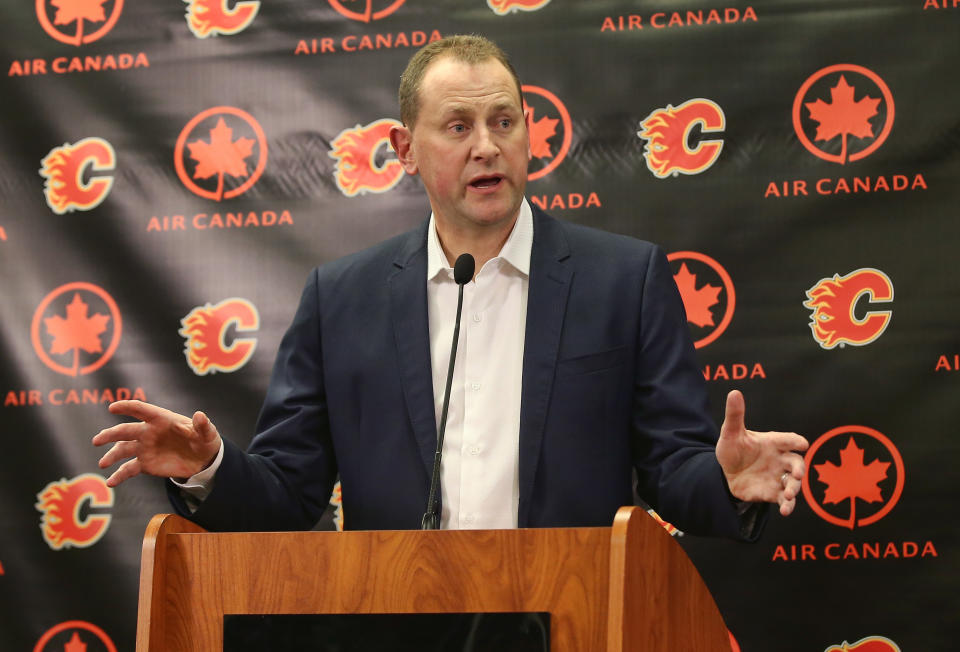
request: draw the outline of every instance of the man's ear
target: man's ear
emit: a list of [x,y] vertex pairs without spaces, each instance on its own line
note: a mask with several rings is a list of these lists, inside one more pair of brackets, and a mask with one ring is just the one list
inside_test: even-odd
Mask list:
[[390,143],[406,173],[413,175],[417,175],[418,169],[412,145],[412,132],[405,126],[395,126],[390,129],[389,135]]
[[530,137],[532,122],[532,114],[530,109],[528,106],[524,105],[523,115],[527,133],[528,145],[528,162],[532,160],[532,151],[530,141]]

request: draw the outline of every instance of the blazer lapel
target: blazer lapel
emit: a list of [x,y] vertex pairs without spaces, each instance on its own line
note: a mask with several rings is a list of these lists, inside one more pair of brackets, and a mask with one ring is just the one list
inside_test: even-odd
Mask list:
[[522,528],[528,521],[531,500],[560,344],[560,340],[572,274],[571,265],[565,263],[570,254],[568,244],[557,222],[534,207],[534,239],[531,257],[522,379],[522,396],[519,444],[519,524]]
[[425,470],[425,480],[428,486],[437,442],[437,434],[432,379],[426,288],[426,225],[410,234],[400,249],[394,261],[394,270],[389,279],[391,316],[400,371],[400,380],[410,424],[420,451]]

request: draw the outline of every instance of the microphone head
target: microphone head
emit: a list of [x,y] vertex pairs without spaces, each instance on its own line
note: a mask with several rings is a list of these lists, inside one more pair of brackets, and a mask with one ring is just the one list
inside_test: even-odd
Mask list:
[[472,255],[468,253],[464,253],[459,256],[456,261],[454,267],[454,276],[455,282],[459,285],[463,285],[469,282],[473,277],[475,269],[475,260]]

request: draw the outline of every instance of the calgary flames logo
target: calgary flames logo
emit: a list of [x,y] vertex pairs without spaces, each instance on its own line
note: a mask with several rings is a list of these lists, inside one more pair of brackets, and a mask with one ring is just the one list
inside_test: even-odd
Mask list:
[[900,648],[894,641],[882,636],[871,636],[850,644],[845,641],[839,646],[833,644],[823,652],[901,652]]
[[404,173],[402,166],[398,160],[392,159],[377,163],[377,156],[384,146],[389,146],[389,132],[393,126],[402,126],[400,122],[390,119],[381,119],[366,125],[344,130],[334,138],[329,156],[337,160],[335,168],[335,181],[342,194],[351,197],[369,192],[382,193],[391,189],[399,183]]
[[227,0],[184,0],[188,5],[185,17],[191,31],[197,38],[206,38],[212,35],[233,35],[242,31],[252,23],[260,7],[260,1],[247,1],[237,2],[233,9],[227,9]]
[[98,172],[112,171],[117,163],[114,150],[110,143],[101,138],[93,137],[83,139],[71,145],[67,143],[60,147],[55,147],[42,159],[39,174],[45,179],[44,192],[48,206],[56,213],[60,215],[77,210],[91,210],[103,202],[113,185],[113,176],[93,175],[85,182],[84,177],[88,169]]
[[[721,108],[710,100],[697,98],[688,101],[675,108],[668,104],[666,108],[656,110],[640,122],[641,130],[636,133],[641,138],[647,140],[644,156],[650,171],[657,177],[662,179],[680,173],[690,175],[699,174],[713,165],[718,158],[724,142],[718,139],[709,140],[702,135],[719,132],[725,130],[725,117]],[[695,147],[691,148],[690,141],[693,130],[699,125],[702,134]]]
[[870,311],[861,319],[856,318],[855,309],[860,297],[867,296],[870,303],[890,302],[893,298],[893,286],[888,276],[879,270],[864,267],[841,278],[837,273],[831,278],[824,278],[806,292],[808,299],[803,305],[813,311],[809,324],[814,338],[824,350],[847,344],[861,346],[873,342],[884,332],[891,318],[892,311]]
[[328,0],[329,4],[339,13],[345,17],[350,19],[368,23],[372,21],[381,19],[393,13],[403,5],[406,0],[382,0],[376,4],[379,6],[385,4],[387,5],[379,10],[374,8],[374,0],[366,0],[365,5],[362,11],[357,11],[347,8],[344,3],[353,5],[364,4],[363,2],[354,2],[354,0]]
[[88,515],[86,519],[81,520],[80,511],[86,502],[93,508],[108,508],[114,505],[114,497],[113,490],[107,486],[104,478],[95,474],[82,474],[68,481],[64,478],[57,482],[52,482],[36,495],[38,500],[34,507],[43,514],[41,521],[41,529],[45,542],[54,550],[72,547],[85,548],[93,545],[104,535],[111,520],[111,515]]
[[212,372],[233,372],[244,366],[252,356],[258,341],[254,338],[235,338],[229,346],[225,342],[229,327],[235,326],[237,331],[252,331],[259,328],[259,315],[254,305],[245,299],[237,298],[229,298],[214,306],[208,303],[204,306],[195,308],[181,320],[182,327],[178,333],[187,339],[184,351],[189,367],[198,375],[205,375]]
[[487,0],[488,6],[497,14],[502,16],[511,12],[522,11],[535,11],[540,9],[549,4],[550,0]]

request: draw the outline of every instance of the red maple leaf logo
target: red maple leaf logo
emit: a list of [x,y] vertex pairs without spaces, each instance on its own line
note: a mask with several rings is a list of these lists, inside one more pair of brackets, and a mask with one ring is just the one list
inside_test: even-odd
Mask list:
[[556,134],[556,126],[560,119],[554,119],[544,116],[538,121],[534,121],[534,109],[524,102],[524,110],[529,112],[530,136],[530,146],[532,155],[538,158],[548,158],[553,156],[550,146],[549,139]]
[[89,307],[80,297],[79,293],[75,293],[73,300],[66,307],[66,320],[58,315],[44,319],[48,333],[54,337],[49,350],[49,354],[61,354],[74,350],[74,361],[72,375],[77,377],[79,368],[79,354],[80,348],[88,353],[99,353],[103,351],[100,336],[106,329],[110,316],[97,313],[90,317],[87,316]]
[[856,502],[858,498],[870,503],[883,501],[879,482],[886,479],[890,463],[875,460],[865,466],[863,449],[859,448],[851,437],[846,447],[840,451],[840,465],[838,466],[829,461],[822,464],[814,465],[820,481],[828,485],[823,500],[824,504],[837,504],[849,498],[851,503],[850,518],[844,525],[852,530],[856,521]]
[[83,34],[83,21],[102,22],[107,19],[102,6],[106,0],[52,0],[51,4],[58,8],[54,20],[54,25],[66,25],[74,21],[78,23],[75,42],[78,46],[82,42]]
[[880,99],[865,96],[858,101],[854,101],[854,88],[847,83],[845,78],[842,74],[837,85],[831,88],[831,103],[827,103],[820,99],[805,104],[810,113],[811,119],[819,123],[815,140],[829,141],[839,135],[842,139],[840,162],[845,163],[847,159],[847,135],[859,138],[870,138],[874,136],[873,129],[869,119],[877,115]]
[[240,138],[235,141],[232,140],[232,129],[226,125],[221,116],[214,128],[210,130],[210,143],[205,142],[201,139],[187,144],[190,151],[190,157],[198,163],[193,175],[193,179],[205,179],[218,174],[218,182],[215,197],[218,202],[222,199],[224,190],[223,175],[228,174],[234,177],[246,177],[249,173],[244,159],[252,155],[254,140],[249,138]]
[[78,633],[75,630],[72,637],[64,646],[64,652],[87,652],[87,646],[79,637]]
[[687,321],[693,323],[699,327],[711,326],[715,325],[713,315],[710,308],[719,302],[718,296],[722,288],[706,284],[698,290],[696,286],[696,275],[690,272],[684,262],[674,278],[680,292],[687,316]]

